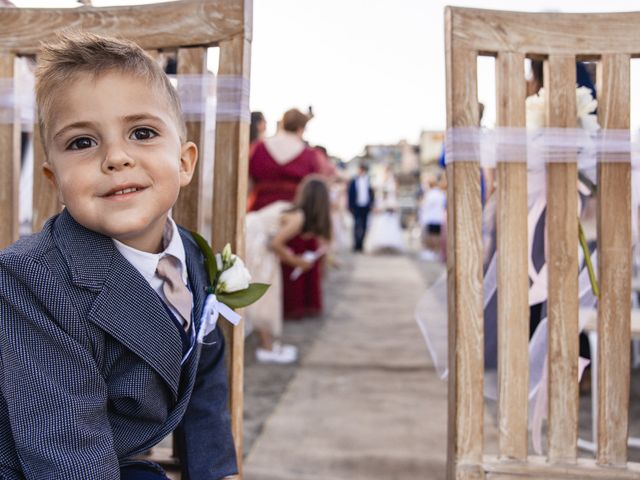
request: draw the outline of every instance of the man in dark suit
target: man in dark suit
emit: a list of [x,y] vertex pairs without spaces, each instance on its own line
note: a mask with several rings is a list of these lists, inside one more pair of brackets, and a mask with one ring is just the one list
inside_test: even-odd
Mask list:
[[351,180],[348,190],[348,197],[349,209],[354,218],[354,238],[353,251],[362,253],[364,240],[367,229],[368,216],[374,204],[374,192],[371,186],[368,174],[368,167],[364,164],[360,164],[358,175]]

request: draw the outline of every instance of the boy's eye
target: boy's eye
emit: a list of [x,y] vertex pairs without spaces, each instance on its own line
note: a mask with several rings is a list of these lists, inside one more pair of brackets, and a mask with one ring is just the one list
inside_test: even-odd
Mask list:
[[130,138],[134,139],[135,140],[145,140],[153,138],[158,135],[157,134],[156,132],[149,128],[136,128],[132,133]]
[[70,150],[77,150],[89,148],[97,145],[95,141],[88,137],[80,137],[75,139],[66,147]]

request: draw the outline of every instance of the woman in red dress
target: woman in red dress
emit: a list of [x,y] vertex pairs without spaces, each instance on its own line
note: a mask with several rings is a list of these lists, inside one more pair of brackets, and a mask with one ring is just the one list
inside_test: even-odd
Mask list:
[[[291,109],[284,114],[281,124],[281,129],[276,135],[256,144],[251,153],[249,164],[249,173],[252,186],[251,194],[248,200],[248,211],[256,211],[276,201],[293,201],[298,185],[306,175],[319,172],[320,167],[316,152],[305,144],[302,138],[309,117],[296,109]],[[307,315],[315,315],[322,312],[320,263],[316,262],[313,267],[302,274],[295,280],[290,279],[291,270],[283,265],[283,286],[284,296],[283,313],[285,318],[300,318]],[[307,251],[315,251],[319,247],[315,239],[296,236],[287,243],[288,248],[296,255],[300,255]]]
[[297,186],[304,177],[310,174],[319,172],[319,164],[316,152],[307,146],[302,137],[309,117],[296,109],[291,109],[284,114],[279,132],[274,136],[257,143],[252,149],[249,161],[249,174],[252,184],[252,188],[248,206],[248,211],[255,211],[278,200],[293,201]]

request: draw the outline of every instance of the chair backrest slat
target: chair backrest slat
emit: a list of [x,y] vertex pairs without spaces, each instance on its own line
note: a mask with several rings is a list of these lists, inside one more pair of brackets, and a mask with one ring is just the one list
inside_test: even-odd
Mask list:
[[[526,150],[523,146],[521,150],[522,162],[500,163],[497,167],[497,209],[496,213],[497,249],[500,253],[497,258],[498,306],[498,382],[499,448],[501,457],[525,461],[528,451],[527,417],[529,380],[528,357],[529,323],[527,261],[527,183]],[[525,106],[526,86],[523,74],[524,58],[523,53],[501,52],[496,57],[496,84],[497,126],[525,128]]]
[[[248,177],[249,135],[249,119],[242,117],[240,109],[242,102],[247,101],[250,70],[250,39],[242,36],[237,36],[219,43],[220,50],[217,87],[219,92],[232,90],[234,93],[236,109],[221,116],[219,109],[216,127],[213,202],[212,246],[215,250],[220,251],[226,242],[230,242],[235,252],[243,256],[245,245],[245,232],[244,213],[246,209],[246,197]],[[243,362],[235,362],[229,366],[230,386],[230,403],[233,407],[232,412],[232,426],[238,459],[243,457],[242,432],[243,398]],[[243,358],[244,350],[244,327],[243,322],[234,328],[227,322],[223,322],[222,328],[225,335],[229,358]]]
[[[573,163],[552,163],[547,165],[547,201],[546,220],[547,232],[546,253],[548,269],[548,362],[554,367],[549,369],[549,458],[551,462],[574,462],[577,454],[578,380],[578,228],[577,173],[576,158]],[[545,89],[547,93],[547,123],[549,127],[571,128],[576,126],[576,61],[574,55],[551,55],[545,62]]]
[[40,138],[41,134],[38,121],[36,117],[33,128],[33,175],[32,198],[32,231],[37,232],[42,228],[47,219],[60,211],[62,207],[58,196],[55,190],[43,174],[42,166],[46,158],[44,149]]
[[[598,314],[598,414],[597,462],[604,465],[624,466],[627,459],[627,451],[630,363],[628,346],[630,341],[631,254],[631,164],[623,162],[607,163],[612,158],[603,158],[598,167],[598,275],[601,285]],[[612,129],[628,129],[630,124],[630,56],[626,54],[608,54],[602,56],[598,72],[599,119],[602,127]],[[628,154],[623,156],[614,160],[628,160]]]
[[[479,466],[482,460],[483,446],[484,401],[483,390],[484,364],[482,298],[482,264],[480,177],[476,162],[460,162],[447,166],[447,179],[456,183],[455,193],[449,190],[449,215],[448,232],[455,232],[456,241],[451,241],[453,234],[449,233],[447,250],[457,257],[457,264],[449,266],[448,289],[457,293],[448,303],[450,335],[456,336],[456,348],[449,351],[449,395],[448,402],[450,456],[454,454],[463,463]],[[480,469],[468,472],[469,477],[459,471],[454,478],[476,478]]]
[[[6,160],[0,163],[0,219],[0,247],[6,246],[17,239],[19,233],[18,190],[19,186],[18,182],[20,165],[20,124],[19,111],[9,98],[4,104],[0,104],[0,152],[4,152]],[[0,96],[4,90],[9,94],[15,88],[14,73],[15,55],[0,50]],[[6,85],[6,88],[2,89],[2,84]]]
[[[181,190],[180,196],[174,208],[174,215],[178,223],[191,230],[202,231],[204,227],[203,175],[206,165],[213,162],[213,158],[206,158],[204,144],[205,140],[204,133],[204,122],[197,118],[203,115],[196,114],[193,118],[186,116],[187,138],[198,146],[198,161],[191,183]],[[179,48],[177,55],[178,90],[182,89],[180,82],[180,75],[204,75],[207,70],[207,48],[203,47]],[[188,89],[194,89],[188,76]],[[206,97],[202,95],[202,107],[204,112],[204,102]]]
[[[449,332],[450,341],[455,338],[456,348],[449,348],[449,363],[450,367],[449,384],[448,415],[449,422],[448,467],[449,476],[456,479],[473,478],[484,474],[481,468],[483,449],[483,421],[484,417],[483,374],[482,271],[480,177],[477,162],[461,162],[447,165],[448,191],[448,226],[447,249],[450,253],[448,271],[448,287],[450,294],[448,298]],[[456,86],[448,92],[447,102],[454,115],[448,117],[449,126],[463,127],[477,125],[478,117],[477,93],[477,52],[449,48],[447,52],[447,78]],[[468,465],[470,469],[458,470],[452,458]]]

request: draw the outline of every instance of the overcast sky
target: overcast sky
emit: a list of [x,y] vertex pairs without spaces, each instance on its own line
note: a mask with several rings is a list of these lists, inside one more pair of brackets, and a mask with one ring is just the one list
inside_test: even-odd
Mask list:
[[[530,11],[551,10],[569,12],[621,11],[640,10],[640,1],[622,0],[530,0],[526,1],[480,0],[254,0],[254,30],[252,51],[251,110],[261,110],[268,119],[269,133],[274,133],[276,121],[287,108],[295,107],[305,110],[311,104],[316,117],[308,124],[307,138],[311,143],[323,145],[333,154],[348,159],[360,153],[366,144],[395,143],[403,139],[417,143],[421,130],[445,128],[444,24],[443,15],[445,5]],[[491,124],[494,118],[493,63],[485,60],[479,67],[479,97],[487,106],[485,122]],[[14,0],[18,6],[69,6],[76,4],[70,0]],[[93,0],[96,6],[152,2]],[[639,65],[633,67],[634,77],[640,79]],[[631,127],[638,128],[638,117],[634,114]],[[632,91],[634,103],[638,96]]]

